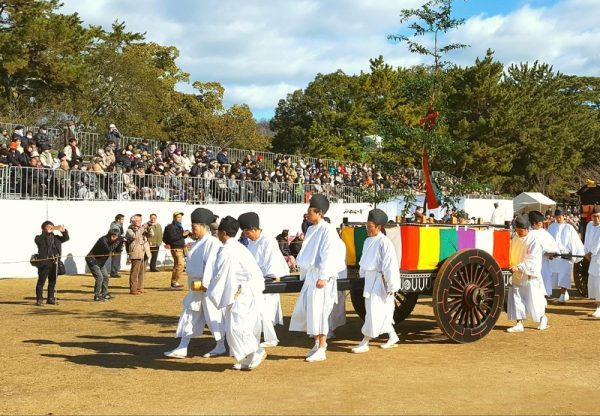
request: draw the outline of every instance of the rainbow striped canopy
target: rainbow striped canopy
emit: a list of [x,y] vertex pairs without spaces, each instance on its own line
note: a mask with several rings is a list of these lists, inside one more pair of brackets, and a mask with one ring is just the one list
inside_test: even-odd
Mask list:
[[[509,268],[510,231],[490,228],[479,229],[453,225],[445,227],[422,225],[397,225],[385,228],[386,235],[393,243],[400,261],[400,269],[408,271],[427,270],[436,270],[440,262],[462,249],[475,248],[484,250],[493,256],[501,268]],[[367,237],[366,226],[344,226],[341,231],[341,236],[346,246],[346,262],[348,266],[356,266],[360,260],[364,243]]]

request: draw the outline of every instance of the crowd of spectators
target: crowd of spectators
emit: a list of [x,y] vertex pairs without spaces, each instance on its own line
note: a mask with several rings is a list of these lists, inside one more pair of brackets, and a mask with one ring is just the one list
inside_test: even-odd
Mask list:
[[331,197],[352,200],[355,194],[345,187],[374,187],[380,190],[392,187],[409,186],[420,192],[424,187],[419,170],[407,169],[392,175],[384,175],[369,163],[347,163],[325,164],[322,159],[307,160],[279,154],[272,160],[266,161],[254,151],[250,151],[240,160],[230,158],[227,148],[223,148],[216,154],[206,147],[200,147],[190,155],[176,143],[164,143],[154,149],[146,139],[136,144],[127,143],[115,125],[111,123],[105,136],[105,144],[91,157],[84,157],[79,147],[74,122],[66,124],[62,134],[62,148],[52,149],[45,126],[41,126],[35,134],[18,125],[11,134],[6,130],[1,133],[0,167],[6,166],[27,168],[11,174],[10,182],[13,192],[32,197],[51,197],[81,199],[160,199],[210,202],[304,202],[310,193],[325,193]]

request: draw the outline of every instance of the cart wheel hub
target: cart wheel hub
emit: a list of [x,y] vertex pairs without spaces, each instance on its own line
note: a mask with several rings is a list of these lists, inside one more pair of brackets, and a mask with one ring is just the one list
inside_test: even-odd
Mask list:
[[476,285],[470,283],[465,290],[464,294],[464,298],[467,304],[471,306],[479,306],[484,303],[486,297],[483,289]]

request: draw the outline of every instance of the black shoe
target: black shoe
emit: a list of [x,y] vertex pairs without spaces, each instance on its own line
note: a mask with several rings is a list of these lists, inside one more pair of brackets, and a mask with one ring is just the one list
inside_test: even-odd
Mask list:
[[94,301],[102,301],[105,299],[101,296],[95,295],[94,297]]
[[56,299],[54,298],[51,298],[47,299],[47,304],[53,305],[57,305],[58,303]]
[[121,274],[117,273],[118,274],[111,274],[110,277],[117,278],[121,277]]
[[43,306],[43,301],[42,299],[38,299],[36,302],[36,306]]
[[105,300],[110,300],[114,298],[109,294],[106,294],[102,296],[102,299]]
[[157,269],[151,269],[148,271],[153,272],[159,272],[159,270]]

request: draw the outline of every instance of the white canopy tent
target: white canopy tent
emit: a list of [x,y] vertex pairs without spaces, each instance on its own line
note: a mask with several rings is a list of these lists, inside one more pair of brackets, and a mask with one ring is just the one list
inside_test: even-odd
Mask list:
[[548,209],[556,207],[556,202],[549,198],[543,194],[538,192],[523,192],[517,196],[513,199],[513,203],[514,211],[519,213],[528,212],[533,210],[537,210],[543,213]]

